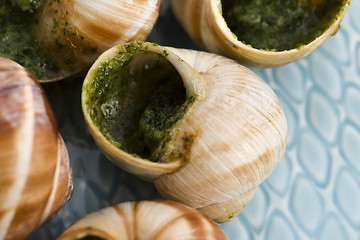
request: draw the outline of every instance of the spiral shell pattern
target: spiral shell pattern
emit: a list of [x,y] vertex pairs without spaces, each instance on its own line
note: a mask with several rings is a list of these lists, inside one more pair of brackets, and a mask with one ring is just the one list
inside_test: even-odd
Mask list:
[[226,236],[219,226],[203,214],[195,210],[175,202],[160,200],[144,200],[140,201],[131,201],[118,204],[105,208],[89,214],[76,222],[57,238],[57,240],[66,240],[81,239],[87,237],[97,237],[101,239],[114,240],[173,240],[227,240]]
[[36,81],[23,67],[8,59],[0,58],[0,187],[0,239],[24,239],[35,229],[50,220],[63,205],[70,199],[73,188],[71,171],[66,147],[57,129],[55,119],[43,91]]
[[[83,84],[82,103],[85,119],[94,138],[105,155],[116,164],[139,177],[153,182],[160,193],[168,199],[176,201],[197,209],[219,222],[229,221],[239,214],[245,205],[249,203],[261,183],[275,168],[284,154],[287,137],[287,125],[285,115],[279,100],[271,88],[255,73],[233,60],[214,54],[190,50],[165,47],[148,43],[135,42],[114,47],[105,52],[95,63],[90,70]],[[173,65],[180,76],[188,97],[197,96],[195,103],[189,107],[183,117],[173,125],[168,134],[169,138],[163,144],[165,150],[161,158],[169,161],[153,162],[146,158],[131,154],[120,148],[106,138],[92,118],[95,112],[101,112],[87,99],[92,99],[91,86],[101,86],[102,82],[96,82],[96,73],[102,71],[101,64],[111,62],[111,59],[122,59],[122,54],[132,55],[134,61],[127,64],[142,69],[155,63],[159,58]],[[118,114],[125,119],[129,117],[124,110]],[[126,92],[126,87],[119,87],[119,91]],[[130,96],[136,95],[137,91],[132,90]],[[106,93],[106,86],[102,91]],[[137,121],[132,119],[127,121]]]

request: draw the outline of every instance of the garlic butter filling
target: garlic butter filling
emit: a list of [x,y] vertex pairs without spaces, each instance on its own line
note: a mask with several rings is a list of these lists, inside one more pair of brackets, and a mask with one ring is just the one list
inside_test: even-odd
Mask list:
[[41,78],[50,77],[57,74],[56,73],[59,69],[46,52],[40,45],[34,30],[34,26],[38,23],[37,15],[43,6],[44,2],[43,0],[22,1],[12,0],[0,0],[0,56],[12,59],[26,68],[38,79]]
[[187,96],[181,77],[173,66],[166,59],[166,55],[146,52],[142,50],[136,50],[133,52],[119,53],[116,57],[103,61],[92,73],[93,74],[91,84],[87,85],[85,90],[89,96],[86,103],[88,107],[89,114],[95,124],[107,139],[121,149],[131,154],[153,161],[162,161],[161,157],[165,150],[166,144],[170,139],[169,133],[174,124],[182,118],[191,104],[195,101],[195,96]]
[[324,0],[320,1],[310,0],[230,0],[226,1],[222,1],[222,12],[228,26],[237,37],[239,41],[249,44],[253,47],[258,49],[284,51],[299,48],[309,43],[318,37],[330,27],[332,23],[336,21],[336,16],[345,5],[343,0]]

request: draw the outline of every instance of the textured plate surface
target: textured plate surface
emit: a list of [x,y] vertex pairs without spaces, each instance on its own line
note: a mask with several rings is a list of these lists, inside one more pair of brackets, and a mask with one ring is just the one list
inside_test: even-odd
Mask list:
[[[271,176],[261,185],[253,200],[235,220],[220,225],[231,240],[285,240],[307,239],[330,240],[360,240],[360,14],[360,0],[353,0],[337,34],[329,39],[326,43],[303,60],[281,67],[269,69],[251,68],[275,90],[285,109],[289,127],[287,150],[283,159]],[[35,232],[29,239],[54,239],[69,225],[87,213],[112,204],[128,200],[150,198],[161,198],[151,183],[144,182],[114,166],[98,150],[83,120],[80,104],[81,79],[64,81],[43,85],[54,109],[60,130],[68,148],[74,175],[74,195],[70,201],[51,222]],[[159,44],[185,48],[198,49],[194,43],[189,39],[173,17],[169,3],[165,0],[158,22],[148,40]]]

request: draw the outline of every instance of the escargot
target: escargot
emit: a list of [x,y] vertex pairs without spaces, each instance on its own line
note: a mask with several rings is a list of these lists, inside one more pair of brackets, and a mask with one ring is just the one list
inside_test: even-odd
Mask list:
[[217,0],[187,0],[181,1],[171,0],[172,9],[176,17],[193,40],[205,49],[210,51],[228,56],[248,65],[260,67],[273,67],[283,65],[303,58],[325,42],[328,37],[336,33],[344,15],[350,3],[350,0],[288,0],[284,1],[276,0],[271,1],[267,0],[229,0],[225,1]]
[[15,0],[0,0],[0,56],[8,57],[19,63],[29,70],[40,82],[59,80],[77,74],[85,74],[88,68],[102,52],[114,45],[137,39],[144,40],[148,35],[157,19],[162,0],[131,1],[123,0],[90,0],[86,1],[66,0],[27,0],[23,1]]
[[259,185],[272,171],[283,156],[287,137],[287,123],[281,104],[272,89],[252,71],[233,60],[214,54],[191,50],[170,48],[147,42],[136,41],[127,44],[117,45],[102,54],[90,69],[84,81],[82,89],[82,108],[86,122],[95,140],[106,156],[117,165],[143,179],[153,182],[158,190],[165,198],[186,204],[203,212],[218,222],[228,221],[237,215],[251,199]]
[[70,198],[73,190],[72,175],[66,146],[58,131],[53,113],[42,89],[27,70],[9,59],[0,57],[0,186],[0,239],[7,239],[11,240],[26,239],[32,231],[49,221]]
[[205,215],[187,206],[174,202],[166,200],[142,200],[138,201],[130,201],[117,204],[98,210],[87,215],[76,222],[63,232],[56,240],[83,240],[87,239],[126,240],[130,240],[134,239],[143,240],[149,239],[156,240],[172,240],[224,240],[228,239],[222,229],[209,218]]

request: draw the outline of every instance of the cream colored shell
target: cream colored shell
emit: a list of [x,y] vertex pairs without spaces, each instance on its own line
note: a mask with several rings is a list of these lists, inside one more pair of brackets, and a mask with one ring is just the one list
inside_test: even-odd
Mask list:
[[87,236],[94,236],[110,240],[173,240],[227,240],[226,236],[219,226],[215,224],[212,220],[203,214],[195,210],[175,202],[160,200],[145,200],[141,201],[132,201],[114,205],[89,214],[76,222],[57,238],[57,240],[69,240],[80,239]]
[[85,119],[94,138],[107,157],[122,168],[144,179],[153,181],[159,192],[166,198],[180,202],[197,209],[219,222],[228,221],[235,217],[252,198],[261,182],[271,173],[282,157],[285,150],[287,135],[287,124],[283,110],[278,99],[270,87],[254,73],[233,60],[217,55],[204,52],[156,46],[146,42],[140,50],[145,52],[158,54],[167,53],[166,58],[176,69],[182,78],[188,96],[196,94],[200,97],[197,102],[189,109],[187,113],[171,130],[172,138],[167,144],[170,148],[182,153],[185,159],[175,158],[169,163],[152,162],[127,153],[108,141],[93,122],[89,114],[91,107],[87,106],[86,101],[88,97],[86,89],[92,80],[92,73],[103,61],[111,59],[121,52],[122,46],[116,46],[104,53],[95,63],[90,70],[84,82],[82,97],[82,103]]
[[73,190],[72,179],[67,150],[57,128],[53,114],[42,89],[24,68],[8,59],[0,58],[0,187],[0,239],[16,240],[25,239],[34,230],[51,219],[57,212],[70,198]]
[[336,33],[344,15],[350,3],[350,0],[343,0],[343,7],[337,14],[336,19],[322,35],[300,49],[295,49],[287,51],[268,51],[256,49],[239,41],[228,27],[221,13],[221,0],[171,0],[172,8],[175,15],[192,39],[205,49],[210,51],[228,56],[241,62],[250,65],[261,67],[273,67],[286,64],[300,59],[306,56],[322,44],[324,43],[327,38]]
[[74,74],[89,67],[101,53],[116,44],[123,43],[134,40],[145,40],[157,20],[162,0],[72,0],[47,0],[39,18],[39,24],[36,28],[39,38],[40,43],[46,49],[48,53],[57,63],[61,70],[57,79],[40,79],[40,81],[48,81],[57,80]]

